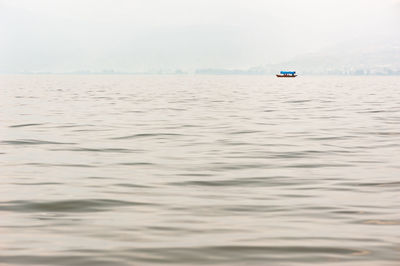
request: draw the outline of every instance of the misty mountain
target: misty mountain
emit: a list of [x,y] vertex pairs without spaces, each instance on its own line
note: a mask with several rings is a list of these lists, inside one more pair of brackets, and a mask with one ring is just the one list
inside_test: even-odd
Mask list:
[[317,53],[307,54],[293,58],[293,59],[273,66],[274,68],[295,69],[300,73],[309,74],[396,74],[400,74],[400,41],[393,38],[384,38],[385,42],[381,41],[367,40],[361,40],[349,43],[345,43],[324,49]]

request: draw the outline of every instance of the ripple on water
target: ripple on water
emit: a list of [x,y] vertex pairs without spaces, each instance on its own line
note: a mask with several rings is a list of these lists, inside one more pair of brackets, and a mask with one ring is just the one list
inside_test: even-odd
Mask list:
[[23,139],[21,140],[8,140],[2,141],[0,142],[1,144],[10,145],[46,145],[50,144],[61,145],[71,144],[75,144],[77,143],[63,142],[49,141],[33,139]]
[[143,133],[139,134],[136,134],[124,136],[118,137],[114,137],[110,139],[114,139],[116,140],[120,139],[122,140],[124,139],[128,139],[145,138],[155,137],[158,138],[167,138],[173,136],[182,136],[181,134],[171,133]]
[[338,262],[337,258],[344,255],[349,257],[348,261],[356,261],[361,259],[368,260],[371,256],[371,251],[355,248],[336,247],[324,246],[267,246],[245,245],[226,245],[222,246],[214,246],[192,247],[183,246],[164,248],[143,248],[119,249],[115,250],[111,249],[85,249],[69,250],[65,252],[70,256],[42,256],[38,255],[24,256],[1,256],[2,261],[12,263],[16,263],[29,260],[32,263],[40,263],[49,264],[56,263],[59,265],[107,265],[111,263],[114,265],[131,265],[132,262],[141,263],[150,263],[196,265],[215,264],[241,265],[245,264],[260,265],[266,262],[281,265],[295,261],[299,263],[309,263],[313,264],[319,261],[329,262],[333,263]]
[[399,79],[394,77],[300,77],[293,80],[284,80],[260,76],[171,76],[31,75],[7,77],[0,74],[0,81],[6,83],[0,91],[3,121],[0,125],[0,264],[9,265],[183,265],[340,265],[397,265],[399,261],[400,217],[399,195],[400,97],[398,90]]
[[45,124],[37,123],[29,123],[25,124],[20,124],[12,125],[9,127],[13,128],[26,127],[28,127],[42,125],[43,125]]
[[17,212],[90,212],[109,211],[113,211],[116,207],[133,206],[144,206],[155,205],[151,203],[126,201],[106,199],[79,199],[75,200],[46,201],[41,202],[29,201],[16,201],[0,202],[0,211],[3,210]]

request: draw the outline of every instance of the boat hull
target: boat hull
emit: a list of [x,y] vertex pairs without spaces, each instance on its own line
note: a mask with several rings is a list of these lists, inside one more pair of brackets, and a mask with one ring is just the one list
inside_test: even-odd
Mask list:
[[277,74],[276,76],[282,78],[293,78],[297,76],[298,75],[281,75]]

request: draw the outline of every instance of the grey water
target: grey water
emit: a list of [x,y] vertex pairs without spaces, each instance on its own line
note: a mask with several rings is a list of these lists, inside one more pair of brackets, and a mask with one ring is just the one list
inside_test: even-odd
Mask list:
[[184,75],[180,76],[80,75],[2,75],[0,82],[0,265],[7,265],[341,265],[400,265],[400,77],[298,77],[294,79],[281,79],[265,76],[216,76]]

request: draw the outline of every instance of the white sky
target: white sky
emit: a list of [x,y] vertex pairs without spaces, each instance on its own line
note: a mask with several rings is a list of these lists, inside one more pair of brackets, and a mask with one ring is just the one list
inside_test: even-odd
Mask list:
[[15,71],[60,71],[113,69],[123,71],[144,71],[154,69],[172,69],[179,68],[185,70],[210,67],[241,68],[279,62],[301,54],[322,50],[329,45],[373,39],[385,41],[400,37],[400,0],[233,0],[22,0],[0,0],[0,72]]

